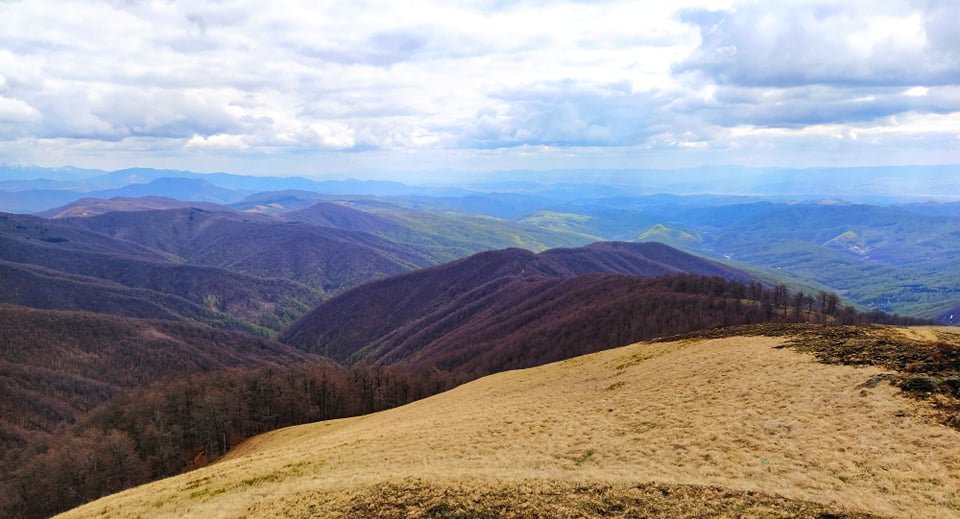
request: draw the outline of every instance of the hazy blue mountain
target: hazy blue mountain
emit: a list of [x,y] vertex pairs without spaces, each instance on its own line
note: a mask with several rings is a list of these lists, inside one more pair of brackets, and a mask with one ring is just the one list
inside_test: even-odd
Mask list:
[[[481,175],[468,175],[451,172],[436,175],[432,186],[415,186],[389,180],[316,180],[300,177],[272,177],[143,168],[132,168],[110,172],[72,168],[0,168],[0,210],[35,213],[87,196],[110,196],[103,194],[132,185],[148,184],[163,179],[176,178],[204,181],[220,188],[248,194],[292,190],[338,196],[412,197],[410,203],[425,203],[432,208],[471,212],[511,218],[558,203],[573,203],[585,200],[631,198],[669,193],[675,195],[750,196],[779,201],[808,201],[833,198],[887,205],[931,200],[948,202],[960,199],[960,165],[859,168],[824,168],[808,169],[717,167],[674,170],[582,170],[494,172]],[[129,188],[126,192],[112,196],[169,196],[162,192]],[[1,195],[11,190],[23,193],[15,197]],[[221,196],[214,201],[241,199]],[[431,178],[429,173],[420,178]]]
[[250,193],[218,186],[201,179],[179,178],[160,178],[146,183],[130,184],[118,188],[86,192],[71,190],[36,190],[0,192],[0,211],[16,213],[39,213],[70,204],[85,198],[109,199],[119,197],[164,197],[187,201],[210,202],[224,204],[239,201]]
[[0,164],[0,181],[40,180],[67,181],[67,182],[96,177],[107,173],[106,171],[95,169],[87,169],[68,166],[64,167],[52,168],[28,165],[18,165]]
[[65,190],[38,189],[23,191],[0,191],[0,212],[27,214],[39,212],[68,204],[87,196],[87,193]]
[[250,193],[222,187],[202,179],[190,178],[162,177],[143,184],[130,184],[118,189],[91,192],[89,197],[98,198],[129,197],[156,196],[173,198],[185,201],[199,201],[219,203],[232,203],[240,200]]
[[0,191],[18,191],[41,190],[66,190],[67,187],[80,185],[76,182],[67,182],[49,179],[25,179],[23,180],[0,180]]
[[670,170],[571,170],[549,171],[506,171],[483,174],[483,181],[465,184],[468,188],[480,191],[502,191],[541,195],[564,196],[568,198],[599,198],[621,196],[638,196],[668,193],[679,195],[744,195],[793,200],[814,200],[822,198],[842,198],[847,200],[877,203],[891,203],[911,199],[960,200],[960,165],[940,165],[936,166],[914,166],[794,169],[786,168],[752,168],[736,166],[719,166]]

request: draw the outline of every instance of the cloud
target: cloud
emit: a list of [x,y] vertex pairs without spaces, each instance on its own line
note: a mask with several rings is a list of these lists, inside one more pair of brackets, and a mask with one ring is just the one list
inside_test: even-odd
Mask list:
[[268,125],[260,130],[259,133],[233,134],[220,133],[206,136],[198,134],[192,135],[186,143],[185,148],[205,150],[224,150],[235,151],[256,149],[274,152],[278,149],[343,149],[352,148],[356,143],[353,128],[336,122],[315,122],[304,126],[286,126],[280,129]]
[[925,34],[931,47],[937,50],[938,54],[945,56],[954,64],[960,59],[960,33],[957,29],[957,20],[960,20],[960,4],[952,0],[927,0],[922,2]]
[[952,86],[900,88],[896,87],[847,89],[823,85],[811,85],[786,88],[770,89],[730,86],[718,86],[708,98],[688,97],[674,104],[674,111],[698,116],[706,122],[723,126],[748,125],[789,128],[828,123],[855,123],[876,121],[892,115],[907,113],[947,114],[960,111],[960,87]]
[[960,84],[960,55],[956,39],[944,24],[960,19],[958,8],[941,2],[935,15],[912,10],[910,4],[897,2],[877,3],[850,2],[842,4],[796,4],[781,8],[767,4],[751,4],[726,12],[687,11],[681,14],[681,19],[698,27],[702,43],[690,57],[675,66],[677,72],[695,72],[703,74],[720,84],[761,87],[787,87],[815,84],[859,86],[894,86]]
[[429,156],[432,164],[463,165],[472,160],[522,164],[643,164],[646,160],[751,162],[762,148],[773,159],[805,160],[817,144],[872,159],[871,146],[906,160],[956,156],[956,131],[943,124],[960,112],[960,40],[958,3],[948,0],[854,0],[840,4],[811,1],[685,0],[674,2],[446,2],[419,0],[399,3],[368,0],[324,3],[278,0],[267,10],[253,0],[178,2],[90,2],[66,0],[53,9],[41,3],[0,1],[0,146],[10,161],[40,156],[94,167],[120,159],[188,168],[200,165],[284,164],[314,156],[308,167],[359,166],[388,169]]
[[195,134],[186,142],[186,148],[212,149],[217,150],[242,150],[250,147],[246,140],[245,136],[241,135],[219,134],[212,135],[205,137],[201,135]]
[[4,97],[0,97],[0,123],[35,123],[41,121],[42,117],[41,113],[29,104],[19,99],[13,99]]
[[299,52],[305,56],[346,65],[365,64],[377,66],[387,66],[413,59],[427,45],[428,40],[424,35],[412,30],[393,30],[380,32],[371,35],[361,42],[345,42],[338,46],[312,47],[302,47]]
[[633,92],[630,83],[621,83],[602,85],[581,84],[570,81],[565,81],[497,92],[491,96],[499,102],[497,106],[479,113],[461,141],[463,146],[499,147],[540,145],[557,146],[621,146],[639,144],[662,129],[666,123],[662,109],[665,103],[655,94],[644,92]]
[[849,2],[844,3],[796,2],[777,4],[746,3],[719,10],[689,10],[678,12],[677,18],[699,29],[700,43],[689,55],[673,64],[672,71],[688,85],[687,94],[671,104],[673,112],[698,120],[712,150],[783,150],[784,161],[798,148],[827,162],[841,155],[860,153],[871,161],[895,155],[901,160],[926,160],[931,156],[960,158],[958,154],[943,147],[951,131],[941,123],[960,114],[960,51],[952,24],[942,19],[960,19],[956,2]]
[[356,143],[353,129],[347,125],[335,122],[316,122],[309,125],[309,129],[318,144],[323,147],[337,149],[344,149],[353,147]]

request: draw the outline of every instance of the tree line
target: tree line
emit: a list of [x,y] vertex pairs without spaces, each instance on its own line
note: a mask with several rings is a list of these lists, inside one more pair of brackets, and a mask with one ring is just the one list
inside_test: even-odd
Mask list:
[[349,368],[328,364],[305,366],[234,370],[192,375],[143,388],[124,391],[86,415],[83,419],[51,436],[39,434],[24,448],[0,462],[4,477],[0,487],[0,517],[47,517],[116,491],[200,467],[224,455],[230,447],[249,437],[284,426],[361,415],[406,404],[452,387],[455,382],[450,375],[437,372],[405,373],[387,367],[360,365]]

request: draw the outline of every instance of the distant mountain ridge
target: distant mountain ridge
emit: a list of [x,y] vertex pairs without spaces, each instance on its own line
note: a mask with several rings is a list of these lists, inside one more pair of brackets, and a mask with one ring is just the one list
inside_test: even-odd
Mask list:
[[670,171],[636,170],[608,171],[490,172],[450,188],[453,177],[445,176],[440,185],[417,187],[389,181],[350,180],[330,181],[291,177],[264,177],[143,168],[132,168],[111,172],[64,168],[0,167],[0,211],[35,212],[70,203],[94,193],[113,196],[119,193],[154,195],[162,192],[164,182],[214,186],[214,191],[197,196],[184,189],[176,198],[236,199],[227,209],[277,215],[306,209],[320,202],[346,204],[403,226],[398,232],[377,230],[381,222],[369,224],[365,231],[407,246],[438,264],[477,252],[515,246],[537,251],[556,246],[578,246],[595,241],[658,241],[700,255],[735,263],[770,282],[808,290],[836,290],[861,308],[944,319],[943,312],[960,304],[957,257],[960,232],[959,165],[923,166],[793,169],[736,167],[692,168]]
[[95,216],[111,212],[121,212],[191,208],[196,208],[211,211],[230,211],[231,209],[227,206],[197,201],[186,201],[160,196],[145,196],[141,197],[115,197],[107,199],[99,198],[83,198],[69,204],[35,214],[44,218],[56,219]]
[[412,186],[398,182],[383,180],[315,180],[302,177],[277,177],[240,175],[225,173],[198,173],[189,171],[145,168],[129,168],[111,172],[70,168],[0,167],[0,211],[23,213],[37,213],[74,202],[82,198],[103,198],[143,196],[161,196],[187,200],[227,203],[239,202],[249,195],[269,191],[297,190],[335,195],[365,195],[404,196],[459,192],[455,189]]
[[57,209],[53,220],[15,214],[0,214],[0,260],[8,277],[2,281],[9,290],[0,297],[0,301],[43,308],[96,311],[131,317],[182,319],[228,328],[244,328],[257,333],[274,333],[324,298],[368,281],[398,274],[503,244],[529,241],[531,247],[542,248],[536,237],[514,232],[502,222],[481,218],[437,218],[423,222],[398,212],[386,215],[356,209],[345,203],[320,201],[310,207],[284,215],[242,213],[220,205],[160,198],[124,198],[89,200]]
[[386,217],[352,208],[342,203],[330,202],[319,202],[309,207],[294,211],[288,212],[283,215],[284,219],[303,222],[321,226],[351,231],[359,231],[376,234],[381,233],[394,233],[401,232],[406,229],[396,221]]
[[47,220],[24,215],[0,214],[0,260],[5,260],[8,272],[16,272],[18,277],[7,279],[9,290],[0,293],[0,303],[34,304],[43,308],[97,311],[122,315],[153,317],[183,316],[220,327],[233,328],[244,327],[252,331],[258,326],[267,329],[279,329],[292,312],[296,315],[321,300],[321,293],[305,285],[285,279],[257,277],[214,266],[186,264],[156,249],[73,225],[69,220]]
[[119,197],[159,197],[172,198],[184,201],[227,203],[237,202],[252,192],[221,187],[202,178],[173,178],[163,177],[144,183],[126,183],[120,186],[107,189],[82,190],[61,188],[60,184],[43,181],[31,189],[17,189],[3,190],[0,184],[0,211],[19,213],[42,213],[58,207],[72,204],[84,198],[92,198],[109,199]]
[[[174,255],[193,264],[222,268],[259,277],[289,279],[328,293],[334,293],[366,281],[433,264],[429,257],[420,251],[369,233],[281,220],[262,215],[207,211],[195,208],[159,211],[117,212],[91,217],[64,220],[69,224]],[[360,214],[369,223],[377,220],[374,215]]]
[[184,201],[193,201],[222,203],[230,203],[238,201],[248,195],[248,191],[222,187],[201,178],[160,177],[147,183],[134,183],[110,190],[89,192],[89,196],[97,198],[132,197],[157,196],[178,199]]

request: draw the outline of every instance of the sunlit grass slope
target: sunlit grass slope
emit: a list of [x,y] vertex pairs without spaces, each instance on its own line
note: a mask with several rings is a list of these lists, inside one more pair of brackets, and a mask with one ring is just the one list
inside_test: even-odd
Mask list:
[[812,516],[826,510],[906,517],[960,517],[960,431],[938,424],[921,401],[906,397],[889,384],[862,386],[882,368],[818,364],[811,355],[778,346],[783,338],[734,337],[634,345],[536,368],[500,373],[400,408],[363,417],[293,427],[258,436],[237,447],[225,460],[207,468],[110,496],[66,514],[71,517],[133,516],[154,517],[326,516],[469,517],[500,514],[518,517],[616,515]]

